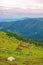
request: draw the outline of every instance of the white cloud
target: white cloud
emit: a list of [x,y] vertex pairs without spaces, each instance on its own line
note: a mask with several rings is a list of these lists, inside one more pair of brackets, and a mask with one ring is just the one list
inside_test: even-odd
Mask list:
[[11,8],[15,7],[16,9],[16,7],[26,9],[26,8],[37,9],[43,9],[43,1],[41,0],[0,0],[0,6],[4,6],[6,8]]
[[43,16],[43,0],[0,0],[0,15],[9,15],[7,16],[11,15],[9,16],[16,15],[25,15],[36,14],[34,15],[38,14],[42,14]]

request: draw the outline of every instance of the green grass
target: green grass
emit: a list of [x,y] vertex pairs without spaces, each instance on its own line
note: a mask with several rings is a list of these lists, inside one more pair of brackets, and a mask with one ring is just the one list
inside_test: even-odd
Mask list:
[[[43,65],[43,48],[42,44],[43,46],[43,42],[35,41],[31,41],[25,38],[21,37],[20,36],[9,32],[10,33],[6,32],[0,32],[0,65]],[[6,59],[10,56],[14,56],[16,59],[16,60],[11,62]],[[29,47],[27,48],[26,46],[28,43]],[[22,44],[19,46],[20,42]],[[42,45],[38,45],[41,43]],[[20,49],[16,49],[19,47]],[[38,43],[38,44],[35,43],[39,42]],[[21,40],[22,40],[22,41],[21,42]]]

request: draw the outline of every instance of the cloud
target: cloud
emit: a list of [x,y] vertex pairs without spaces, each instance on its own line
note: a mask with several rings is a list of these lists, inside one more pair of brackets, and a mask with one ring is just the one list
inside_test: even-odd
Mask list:
[[43,0],[0,0],[0,15],[24,15],[37,14],[43,14]]
[[24,15],[37,14],[43,14],[43,9],[36,9],[26,8],[28,9],[16,8],[9,9],[5,9],[1,7],[0,8],[0,15],[15,15],[13,16],[18,15]]
[[5,6],[7,8],[11,8],[16,7],[25,9],[26,8],[30,8],[34,9],[43,8],[43,0],[0,0],[0,6]]

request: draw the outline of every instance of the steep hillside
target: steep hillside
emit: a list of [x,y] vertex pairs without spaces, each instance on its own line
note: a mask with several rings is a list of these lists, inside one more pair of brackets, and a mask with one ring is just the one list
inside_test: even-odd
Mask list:
[[40,40],[40,39],[43,40],[43,18],[26,18],[26,19],[15,21],[11,20],[13,21],[8,22],[4,20],[3,22],[0,22],[0,30],[3,31],[7,31],[16,32],[16,33],[31,39]]
[[[43,45],[43,42],[39,41],[31,41],[27,39],[13,33],[7,32],[0,32],[0,65],[43,65],[43,48],[39,43],[38,45],[34,43],[41,42]],[[8,56],[9,57],[12,56],[16,59],[12,61],[7,60]]]

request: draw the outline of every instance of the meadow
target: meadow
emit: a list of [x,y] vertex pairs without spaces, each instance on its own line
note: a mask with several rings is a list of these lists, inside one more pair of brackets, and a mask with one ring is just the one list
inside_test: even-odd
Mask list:
[[[37,41],[33,40],[35,41],[27,39],[15,34],[8,32],[4,32],[0,31],[0,65],[43,65],[43,40],[41,41],[37,40],[39,41]],[[12,61],[7,60],[8,56],[9,57],[12,56],[16,59]]]

